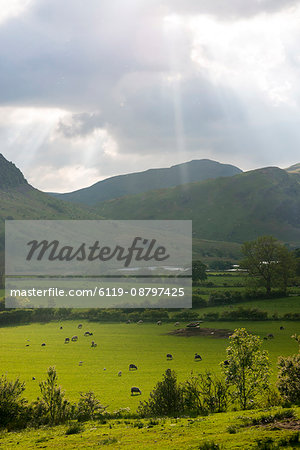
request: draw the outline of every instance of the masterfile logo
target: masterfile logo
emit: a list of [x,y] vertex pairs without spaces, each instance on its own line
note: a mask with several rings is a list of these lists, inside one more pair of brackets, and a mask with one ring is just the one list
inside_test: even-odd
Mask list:
[[74,260],[79,261],[96,261],[98,260],[103,262],[111,260],[115,258],[118,261],[124,261],[124,267],[130,266],[131,262],[150,261],[160,262],[169,259],[170,255],[166,253],[166,248],[163,246],[158,246],[156,239],[147,240],[140,237],[135,237],[130,247],[126,248],[121,245],[117,245],[113,248],[103,245],[102,248],[98,240],[91,245],[84,243],[80,244],[78,248],[67,245],[61,246],[59,241],[55,240],[51,242],[44,240],[40,241],[34,240],[27,243],[30,248],[26,260],[30,261],[35,258],[40,262],[45,256],[50,261],[70,261]]
[[191,221],[106,221],[100,220],[90,221],[54,221],[7,221],[5,233],[6,263],[6,275],[112,275],[119,276],[122,269],[129,269],[139,271],[139,275],[149,275],[149,271],[156,269],[156,275],[166,274],[166,265],[170,269],[186,269],[186,275],[191,275],[192,237],[192,226]]

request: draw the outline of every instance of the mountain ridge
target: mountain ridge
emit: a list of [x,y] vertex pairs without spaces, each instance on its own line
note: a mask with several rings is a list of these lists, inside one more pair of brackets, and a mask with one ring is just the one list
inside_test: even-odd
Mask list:
[[246,172],[231,177],[206,180],[166,189],[157,190],[133,196],[129,196],[104,202],[98,204],[96,210],[104,217],[112,219],[189,219],[193,220],[194,236],[200,239],[212,239],[217,241],[240,242],[253,239],[260,235],[271,234],[278,238],[293,245],[300,245],[300,190],[299,177],[276,167],[269,167]]
[[225,176],[231,176],[243,172],[239,168],[230,164],[224,164],[207,159],[194,160],[179,164],[174,165],[168,168],[149,169],[145,171],[114,176],[98,182],[88,187],[71,192],[62,194],[54,193],[48,193],[57,198],[74,203],[81,203],[93,206],[99,202],[121,197],[127,195],[132,195],[150,190],[171,187],[184,184],[188,182],[198,181]]
[[15,187],[22,185],[29,185],[23,174],[15,165],[15,164],[7,160],[0,152],[0,189],[7,189]]

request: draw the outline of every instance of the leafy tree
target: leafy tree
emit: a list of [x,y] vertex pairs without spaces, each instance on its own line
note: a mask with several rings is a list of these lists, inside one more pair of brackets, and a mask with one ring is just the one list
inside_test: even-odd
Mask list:
[[244,328],[234,330],[234,334],[229,337],[230,343],[226,350],[227,354],[226,362],[221,363],[222,368],[226,378],[226,382],[233,387],[233,397],[237,399],[242,409],[247,409],[253,402],[256,396],[268,387],[270,372],[270,364],[267,351],[261,351],[262,340],[257,336],[249,334]]
[[177,382],[177,377],[175,372],[170,369],[167,369],[163,377],[162,381],[158,382],[154,389],[150,394],[150,397],[148,401],[141,402],[137,412],[144,416],[177,416],[183,412],[183,396],[182,387]]
[[296,259],[294,253],[290,251],[285,247],[281,246],[278,250],[278,262],[277,271],[278,277],[277,281],[279,286],[286,292],[287,290],[289,279],[296,275],[296,270],[297,264]]
[[280,286],[285,290],[286,290],[289,278],[295,273],[295,259],[293,254],[282,244],[278,240],[271,236],[262,236],[253,241],[244,243],[242,247],[242,252],[245,257],[241,263],[242,267],[247,269],[250,276],[257,281],[265,288],[268,295],[271,293],[271,289],[276,286]]
[[49,416],[49,420],[51,424],[61,423],[68,419],[70,411],[70,404],[64,397],[64,392],[61,388],[57,383],[58,379],[55,367],[49,367],[47,374],[47,380],[39,383],[42,398],[46,406],[46,410]]
[[207,266],[203,263],[200,261],[194,261],[192,264],[192,278],[194,282],[203,281],[207,279],[207,275],[206,272]]
[[295,272],[296,270],[296,275],[299,276],[300,274],[300,248],[296,248],[293,252],[293,254],[295,258],[296,263],[296,267]]
[[[278,369],[279,367],[277,386],[280,393],[282,397],[286,400],[296,404],[300,404],[300,348],[298,353],[291,356],[285,357],[279,357],[278,362]],[[300,345],[300,336],[294,335],[293,337]]]

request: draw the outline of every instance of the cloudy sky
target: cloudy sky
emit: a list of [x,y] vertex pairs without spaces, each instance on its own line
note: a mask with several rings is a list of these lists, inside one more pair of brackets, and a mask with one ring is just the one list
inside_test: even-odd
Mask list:
[[300,0],[63,0],[0,0],[0,152],[20,168],[30,183],[42,190],[64,192],[84,187],[109,176],[156,167],[164,167],[193,159],[207,158],[236,165],[244,170],[271,165],[286,167],[300,161]]

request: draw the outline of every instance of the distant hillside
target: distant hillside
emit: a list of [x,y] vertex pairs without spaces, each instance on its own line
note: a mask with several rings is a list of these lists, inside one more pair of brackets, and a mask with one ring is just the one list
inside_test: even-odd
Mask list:
[[285,169],[287,172],[291,173],[295,173],[300,174],[300,163],[296,163],[298,164],[295,164]]
[[215,178],[232,176],[242,172],[240,169],[234,166],[220,163],[206,159],[195,160],[168,168],[152,169],[142,172],[134,173],[112,177],[99,182],[87,188],[82,189],[69,193],[60,194],[50,193],[52,195],[63,200],[78,203],[82,203],[88,205],[95,205],[96,203],[124,196],[146,192],[150,190],[170,187],[192,182]]
[[0,153],[0,262],[1,260],[1,252],[4,248],[4,226],[5,220],[20,219],[88,219],[100,218],[100,217],[83,206],[72,205],[59,200],[39,191],[28,184],[20,170],[16,168],[14,164],[7,161]]
[[298,175],[290,174],[278,168],[271,167],[251,171],[234,176],[184,185],[173,188],[157,190],[134,196],[104,202],[98,205],[97,209],[100,214],[107,218],[120,219],[192,219],[194,237],[198,239],[205,239],[218,241],[241,242],[255,238],[260,235],[269,234],[294,245],[300,246],[300,187]]

